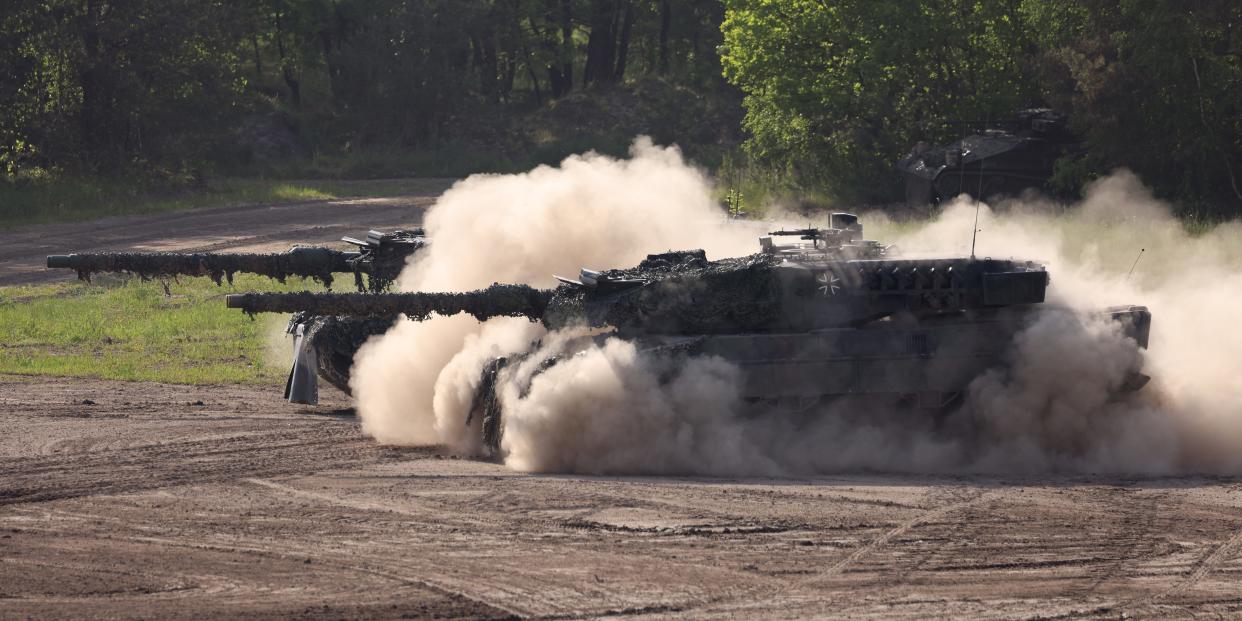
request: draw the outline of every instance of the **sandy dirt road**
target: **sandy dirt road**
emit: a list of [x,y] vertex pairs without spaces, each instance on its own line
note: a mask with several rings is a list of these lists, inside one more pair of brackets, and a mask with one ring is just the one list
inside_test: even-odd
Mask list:
[[0,234],[0,286],[74,279],[71,271],[45,269],[45,255],[131,250],[148,252],[165,251],[200,252],[284,252],[295,244],[328,244],[345,248],[336,242],[344,235],[362,236],[371,228],[382,230],[414,226],[421,222],[423,212],[454,180],[428,179],[410,183],[421,187],[416,195],[390,198],[365,198],[317,201],[266,206],[240,206],[200,209],[155,215],[117,217],[94,221],[26,227]]
[[[322,406],[310,410],[282,402],[277,388],[209,387],[0,376],[0,618],[585,618],[609,616],[656,618],[980,618],[1015,619],[1242,618],[1242,479],[1074,477],[940,477],[858,474],[799,479],[643,478],[527,475],[487,462],[452,458],[433,448],[385,448],[362,436],[345,396],[328,394]],[[328,241],[360,229],[415,225],[436,192],[426,196],[186,213],[92,224],[40,227],[0,236],[0,284],[56,278],[41,267],[43,253],[106,249],[282,249],[298,241]]]
[[0,377],[0,574],[0,618],[170,618],[295,616],[307,618],[510,617],[557,619],[611,616],[666,618],[763,617],[1077,619],[1160,618],[1240,618],[1242,611],[1242,481],[1198,478],[944,478],[882,474],[795,479],[617,478],[520,474],[488,462],[456,459],[428,449],[384,448],[364,438],[340,394],[313,411],[288,406],[272,390]]

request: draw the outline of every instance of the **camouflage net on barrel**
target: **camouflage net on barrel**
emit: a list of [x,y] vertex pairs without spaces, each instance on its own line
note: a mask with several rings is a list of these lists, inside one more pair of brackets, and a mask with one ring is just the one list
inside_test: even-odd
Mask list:
[[346,261],[357,254],[318,248],[282,253],[138,253],[132,252],[81,254],[69,255],[63,259],[69,268],[74,269],[81,280],[89,281],[92,274],[110,272],[125,272],[135,274],[145,279],[158,278],[174,278],[178,276],[208,276],[218,285],[225,279],[232,285],[234,273],[253,273],[273,278],[283,283],[290,276],[309,277],[330,287],[333,280],[333,273],[353,271]]
[[226,296],[228,307],[240,309],[250,314],[265,312],[305,312],[312,315],[323,315],[393,317],[403,314],[415,321],[425,320],[433,313],[445,316],[466,313],[481,321],[498,316],[525,317],[535,322],[543,317],[551,295],[551,291],[535,289],[524,285],[507,285],[497,284],[482,290],[464,293],[400,293],[378,294],[342,293],[313,293],[309,292],[240,294]]
[[569,283],[552,290],[540,290],[524,285],[495,284],[488,288],[465,293],[342,294],[290,293],[243,294],[227,296],[227,305],[249,313],[272,312],[305,312],[315,315],[368,316],[394,316],[401,314],[420,322],[434,313],[442,315],[468,314],[481,321],[500,316],[525,317],[554,329],[583,324],[598,327],[634,328],[659,333],[711,333],[760,329],[771,324],[781,312],[780,282],[774,272],[781,259],[763,254],[708,262],[701,250],[653,255],[633,269],[606,271],[596,285]]

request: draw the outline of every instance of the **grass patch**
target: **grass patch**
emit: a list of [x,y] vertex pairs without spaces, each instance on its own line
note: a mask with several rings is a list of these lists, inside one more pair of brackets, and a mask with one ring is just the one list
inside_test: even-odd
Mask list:
[[281,333],[286,317],[262,316],[253,321],[242,312],[224,308],[223,295],[235,291],[274,291],[323,290],[317,283],[293,280],[284,285],[259,276],[237,275],[235,288],[217,287],[207,278],[189,278],[170,285],[172,296],[166,296],[160,283],[113,277],[97,277],[95,284],[64,284],[0,288],[0,373],[84,377],[117,380],[137,380],[187,384],[214,384],[227,383],[277,385],[285,378],[288,351],[279,347],[272,335]]
[[226,178],[191,186],[173,186],[92,178],[42,179],[20,183],[0,182],[0,232],[24,225],[75,221],[113,216],[169,212],[188,209],[231,205],[284,203],[362,197],[379,197],[442,192],[447,184],[441,179],[393,179],[360,181],[340,180],[282,180]]

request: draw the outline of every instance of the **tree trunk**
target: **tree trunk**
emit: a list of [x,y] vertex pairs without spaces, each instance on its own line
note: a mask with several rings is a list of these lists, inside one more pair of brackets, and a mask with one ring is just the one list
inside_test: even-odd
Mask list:
[[[529,77],[531,82],[536,105],[542,105],[542,95],[538,77],[533,65],[529,61],[525,63]],[[523,52],[525,57],[529,60],[530,56],[529,51],[524,49]]]
[[670,59],[669,40],[672,16],[671,0],[661,0],[660,26],[658,46],[659,51],[658,62],[658,72],[665,75],[669,70]]
[[489,32],[482,40],[485,77],[487,84],[485,91],[493,103],[499,103],[501,98],[501,71],[494,32]]
[[506,54],[506,58],[503,64],[502,79],[500,87],[500,95],[503,100],[509,100],[514,85],[518,63],[512,52]]
[[320,40],[324,63],[329,82],[329,92],[331,93],[334,105],[339,99],[341,90],[340,79],[340,69],[333,55],[333,49],[334,45],[331,33],[325,30],[318,33]]
[[96,168],[106,168],[120,162],[124,156],[124,148],[121,141],[113,139],[116,128],[111,121],[115,105],[112,81],[107,73],[112,64],[106,52],[108,47],[101,32],[101,16],[106,10],[106,2],[103,7],[91,0],[87,0],[83,6],[82,26],[80,33],[85,58],[79,71],[78,78],[81,91],[81,103],[78,113],[78,123],[82,154],[91,160],[91,165]]
[[622,0],[624,7],[624,14],[617,48],[615,69],[612,79],[613,83],[619,83],[624,79],[632,31],[635,19],[635,12],[632,0]]
[[561,87],[555,97],[569,92],[573,86],[573,59],[574,55],[573,42],[572,7],[572,0],[561,0],[560,9],[561,42],[560,57]]
[[257,38],[257,32],[252,32],[251,37],[252,49],[256,72],[256,84],[261,84],[263,70],[259,44]]
[[593,0],[587,49],[587,55],[584,64],[583,86],[598,82],[610,82],[615,66],[616,24],[616,0]]
[[274,13],[275,37],[281,66],[282,76],[289,90],[291,103],[294,108],[300,108],[300,82],[287,55],[283,40],[283,34],[281,17],[282,13],[281,4],[279,0],[275,2]]

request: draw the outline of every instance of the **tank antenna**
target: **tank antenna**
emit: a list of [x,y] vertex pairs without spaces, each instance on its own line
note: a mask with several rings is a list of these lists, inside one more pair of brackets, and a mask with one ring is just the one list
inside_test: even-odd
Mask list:
[[1145,251],[1145,248],[1141,248],[1139,253],[1131,267],[1127,275],[1127,279],[1129,279],[1138,263]]
[[976,199],[976,209],[972,234],[971,260],[975,260],[975,252],[978,229],[978,222],[979,212],[981,205],[980,201]]
[[[979,160],[977,192],[976,199],[980,201],[982,200],[983,176],[983,169],[986,160],[982,156]],[[984,129],[985,133],[990,125],[990,110],[989,109],[985,122]]]

